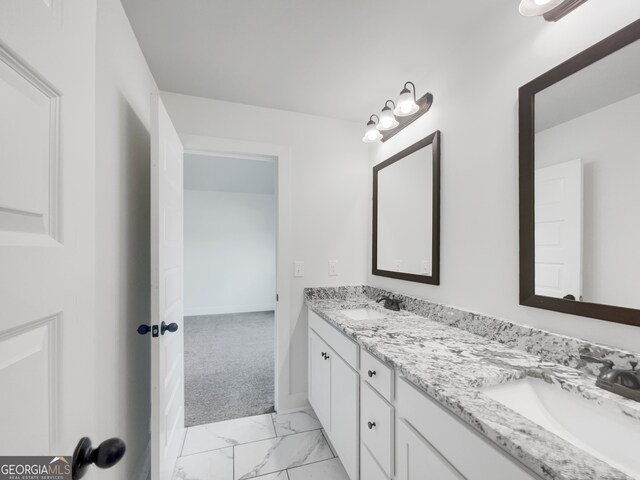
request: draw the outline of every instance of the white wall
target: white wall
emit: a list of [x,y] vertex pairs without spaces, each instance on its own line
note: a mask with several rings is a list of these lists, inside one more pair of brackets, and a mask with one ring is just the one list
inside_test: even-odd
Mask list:
[[463,50],[453,53],[447,65],[430,65],[427,53],[437,45],[404,45],[415,50],[415,59],[420,59],[412,78],[421,94],[428,90],[435,95],[434,105],[429,113],[384,144],[374,144],[369,151],[372,164],[382,161],[437,129],[442,130],[442,229],[441,286],[424,285],[369,275],[369,284],[459,307],[574,336],[636,350],[640,344],[640,328],[519,306],[518,235],[518,87],[640,17],[640,2],[633,0],[616,0],[614,9],[608,1],[590,1],[557,23],[548,23],[539,18],[522,18],[515,8],[506,8],[503,2],[494,13],[493,22],[479,24]]
[[583,199],[583,300],[590,302],[619,305],[634,308],[640,308],[640,216],[634,213],[640,211],[640,190],[637,183],[640,178],[640,143],[637,136],[640,131],[640,94],[626,99],[540,132],[536,134],[536,168],[582,158],[584,184]]
[[[291,311],[284,312],[283,319],[288,323],[290,350],[288,371],[290,376],[290,394],[303,398],[306,391],[307,339],[307,317],[303,297],[303,287],[365,283],[367,263],[367,244],[370,234],[368,211],[370,204],[368,183],[369,167],[366,148],[361,143],[363,124],[283,111],[163,92],[163,101],[179,133],[277,145],[289,148],[291,159],[291,210],[294,225],[290,234],[291,258],[306,262],[306,277],[291,279]],[[328,276],[328,260],[337,260],[339,264],[339,276]],[[292,264],[291,269],[281,274],[293,276]]]
[[148,459],[150,400],[150,339],[136,334],[138,324],[148,323],[150,318],[149,185],[150,141],[149,131],[150,113],[150,94],[157,88],[119,1],[115,0],[99,0],[97,10],[96,157],[96,282],[97,320],[95,346],[98,382],[94,408],[98,425],[96,437],[91,439],[97,444],[112,435],[123,438],[127,446],[127,453],[121,462],[112,469],[102,470],[92,467],[90,478],[137,480],[144,477]]
[[184,280],[185,316],[273,310],[275,306],[276,281],[275,270],[275,196],[267,194],[184,190]]

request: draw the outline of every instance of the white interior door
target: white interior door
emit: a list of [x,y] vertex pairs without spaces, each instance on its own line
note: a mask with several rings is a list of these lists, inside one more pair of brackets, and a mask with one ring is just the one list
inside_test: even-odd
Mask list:
[[0,4],[0,386],[0,455],[71,455],[78,440],[94,431],[95,419],[94,377],[94,294],[95,78],[95,2],[66,1],[62,9],[62,0],[3,0]]
[[561,298],[572,294],[577,301],[582,298],[582,293],[583,179],[582,161],[579,159],[535,170],[535,294],[540,295]]
[[[151,104],[151,117],[152,121],[151,142],[151,261],[152,348],[151,389],[152,480],[170,480],[184,434],[184,410],[183,275],[183,145],[158,94],[153,94]],[[178,330],[162,332],[162,324],[168,325],[175,324]]]

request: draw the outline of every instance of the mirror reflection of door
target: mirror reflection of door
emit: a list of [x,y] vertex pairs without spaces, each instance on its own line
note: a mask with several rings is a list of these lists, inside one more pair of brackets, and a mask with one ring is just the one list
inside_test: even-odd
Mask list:
[[539,168],[535,172],[535,280],[536,294],[560,298],[564,298],[570,295],[575,299],[580,299],[582,295],[582,238],[583,234],[582,217],[582,163],[580,159]]

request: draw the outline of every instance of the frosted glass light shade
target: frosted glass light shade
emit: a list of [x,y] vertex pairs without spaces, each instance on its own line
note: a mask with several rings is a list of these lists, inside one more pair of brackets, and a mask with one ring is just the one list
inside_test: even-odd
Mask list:
[[393,112],[395,116],[399,116],[399,117],[412,115],[418,111],[419,107],[414,99],[414,95],[412,92],[405,88],[401,93],[397,103],[397,105]]
[[383,131],[391,130],[399,125],[399,123],[396,119],[393,113],[389,107],[385,106],[381,112],[379,121],[377,127],[378,130]]
[[382,135],[376,127],[375,122],[371,121],[367,125],[366,131],[362,141],[366,143],[372,143],[381,139]]

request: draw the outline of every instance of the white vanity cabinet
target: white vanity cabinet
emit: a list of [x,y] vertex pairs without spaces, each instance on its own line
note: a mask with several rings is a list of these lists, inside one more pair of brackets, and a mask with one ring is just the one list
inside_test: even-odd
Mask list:
[[399,379],[397,383],[397,406],[398,438],[397,446],[398,480],[408,480],[417,478],[413,472],[418,472],[425,468],[431,473],[418,476],[425,480],[454,480],[458,479],[475,480],[539,480],[539,477],[504,453],[443,407],[404,379]]
[[309,400],[351,480],[359,480],[359,374],[357,373],[358,345],[349,339],[314,313],[309,310],[309,371],[308,390]]
[[334,447],[351,480],[541,480],[536,475],[490,442],[430,397],[396,374],[393,368],[369,353],[337,329],[313,312],[309,310],[309,400]]

